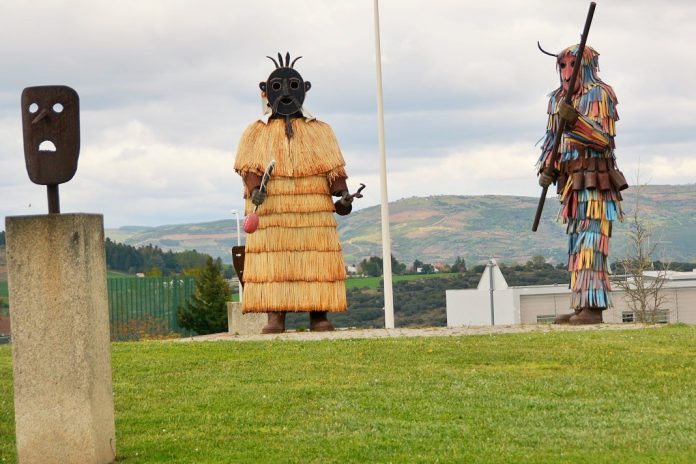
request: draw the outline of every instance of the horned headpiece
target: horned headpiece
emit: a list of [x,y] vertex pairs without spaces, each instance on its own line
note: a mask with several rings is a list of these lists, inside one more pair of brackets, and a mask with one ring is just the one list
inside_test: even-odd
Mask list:
[[300,56],[296,57],[290,64],[290,56],[289,52],[286,52],[285,63],[283,62],[283,58],[281,54],[282,53],[278,53],[278,62],[273,58],[271,56],[267,56],[275,65],[277,69],[282,67],[286,67],[293,68],[296,61],[302,58],[302,56]]
[[[582,67],[579,77],[580,77],[585,85],[592,82],[602,82],[598,75],[599,68],[598,61],[599,53],[588,45],[586,45],[583,54],[581,63]],[[545,54],[556,58],[557,66],[562,58],[568,55],[576,56],[578,51],[579,44],[572,45],[564,49],[557,54],[550,53],[542,48],[539,42],[537,42],[538,47],[541,52]]]

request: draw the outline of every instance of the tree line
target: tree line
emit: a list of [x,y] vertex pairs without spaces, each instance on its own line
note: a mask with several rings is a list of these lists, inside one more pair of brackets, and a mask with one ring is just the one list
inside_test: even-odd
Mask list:
[[0,246],[4,246],[5,244],[5,231],[0,231]]
[[179,252],[165,251],[158,247],[150,244],[136,248],[130,245],[115,242],[106,237],[105,246],[107,267],[111,270],[134,274],[140,272],[152,275],[173,275],[205,267],[207,259],[211,258],[208,254],[199,253],[195,250],[188,250]]
[[[392,274],[396,275],[417,274],[432,274],[436,272],[455,273],[461,273],[467,270],[465,261],[461,256],[456,257],[453,264],[444,264],[436,266],[430,263],[425,263],[417,259],[410,265],[400,262],[391,254],[391,260]],[[374,277],[383,275],[383,261],[382,257],[372,256],[362,260],[357,267],[357,274]]]

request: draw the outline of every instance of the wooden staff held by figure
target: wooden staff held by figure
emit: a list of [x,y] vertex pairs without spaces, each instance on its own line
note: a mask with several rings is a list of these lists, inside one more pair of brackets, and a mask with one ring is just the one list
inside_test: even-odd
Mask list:
[[[567,92],[563,101],[567,104],[572,104],[572,99],[573,91],[581,66],[582,59],[594,12],[596,6],[596,2],[591,2],[584,27],[580,44],[579,44],[573,69]],[[559,155],[559,148],[563,133],[566,127],[566,123],[564,119],[560,118],[557,130],[554,136],[554,141],[549,162],[544,168],[543,173],[556,179],[558,174],[556,167]],[[535,215],[532,231],[536,232],[539,224],[543,209],[548,188],[548,185],[543,187]]]

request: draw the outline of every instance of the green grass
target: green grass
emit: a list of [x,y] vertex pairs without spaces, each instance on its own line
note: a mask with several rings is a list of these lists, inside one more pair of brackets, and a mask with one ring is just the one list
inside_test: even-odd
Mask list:
[[[457,337],[290,342],[286,341],[187,343],[140,342],[113,344],[114,392],[119,463],[342,462],[435,462],[692,463],[696,456],[696,350],[696,327],[682,325],[642,330],[562,332]],[[10,349],[0,346],[0,455],[7,463],[15,460]]]
[[[366,288],[377,289],[384,277],[351,277],[346,280],[346,288]],[[456,273],[438,273],[434,274],[424,274],[402,275],[393,275],[393,282],[407,281],[432,278],[449,277],[459,275]]]

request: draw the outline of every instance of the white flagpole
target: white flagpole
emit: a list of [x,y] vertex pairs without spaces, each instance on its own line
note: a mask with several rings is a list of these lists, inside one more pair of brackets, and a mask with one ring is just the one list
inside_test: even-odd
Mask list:
[[378,0],[374,0],[375,45],[376,55],[377,104],[378,112],[378,135],[380,154],[380,174],[381,208],[383,259],[384,299],[385,323],[385,328],[394,329],[394,313],[391,256],[391,246],[387,187],[384,118],[381,60],[381,55]]

